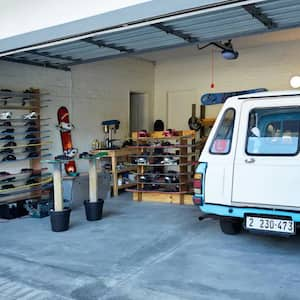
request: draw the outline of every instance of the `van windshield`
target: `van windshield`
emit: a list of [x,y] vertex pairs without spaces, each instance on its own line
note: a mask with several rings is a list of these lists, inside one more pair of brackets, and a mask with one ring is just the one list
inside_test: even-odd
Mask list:
[[272,108],[254,109],[250,112],[249,116],[246,151],[248,154],[255,155],[294,155],[298,153],[299,147],[300,114],[300,107],[289,107],[287,108],[279,107],[277,108]]

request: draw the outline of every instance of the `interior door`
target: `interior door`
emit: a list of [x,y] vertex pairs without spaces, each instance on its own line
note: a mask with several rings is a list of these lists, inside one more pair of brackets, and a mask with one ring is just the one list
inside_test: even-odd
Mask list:
[[260,102],[251,100],[244,103],[242,108],[238,142],[234,167],[234,174],[232,200],[233,204],[237,204],[253,206],[288,207],[300,207],[300,187],[299,183],[300,177],[299,138],[300,122],[300,106],[295,106],[296,103],[300,104],[300,99],[287,97],[284,99],[268,100]]
[[149,106],[148,95],[144,93],[135,92],[131,92],[130,95],[130,122],[129,120],[130,126],[130,132],[134,131],[138,131],[143,129],[148,130],[150,129],[149,122]]

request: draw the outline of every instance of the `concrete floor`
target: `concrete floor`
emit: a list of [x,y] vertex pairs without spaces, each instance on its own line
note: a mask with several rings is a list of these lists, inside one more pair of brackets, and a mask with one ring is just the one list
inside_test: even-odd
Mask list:
[[83,209],[78,209],[72,212],[71,227],[69,231],[61,233],[50,232],[49,218],[39,219],[25,218],[8,221],[1,221],[0,258],[0,299],[49,299],[53,300],[62,299],[161,299],[166,300],[177,299],[299,299],[300,277],[300,237],[284,238],[261,236],[245,233],[235,236],[224,235],[220,230],[216,220],[208,219],[198,222],[199,213],[196,207],[149,203],[136,203],[128,200],[130,195],[124,194],[120,197],[106,200],[104,219],[97,222],[86,222]]

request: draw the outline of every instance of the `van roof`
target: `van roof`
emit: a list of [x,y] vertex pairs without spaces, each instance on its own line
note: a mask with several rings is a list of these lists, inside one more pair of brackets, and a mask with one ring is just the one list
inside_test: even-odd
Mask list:
[[286,97],[291,96],[300,96],[300,90],[284,90],[282,91],[271,91],[255,93],[236,96],[230,98],[225,102],[240,100],[244,100],[266,98]]

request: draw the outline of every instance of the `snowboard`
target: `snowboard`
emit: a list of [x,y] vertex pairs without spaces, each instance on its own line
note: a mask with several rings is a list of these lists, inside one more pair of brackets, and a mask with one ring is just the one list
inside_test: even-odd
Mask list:
[[[44,130],[38,131],[39,130],[31,131],[20,131],[8,132],[4,132],[6,130],[3,130],[3,132],[1,132],[0,133],[1,138],[3,136],[11,135],[10,136],[22,135],[44,133],[49,133],[52,131],[48,130]],[[0,128],[0,132],[2,130]]]
[[[69,150],[73,148],[71,133],[71,130],[60,130],[60,132],[62,144],[63,151],[65,151]],[[69,112],[67,108],[63,106],[58,109],[57,113],[58,121],[58,127],[62,122],[66,123],[70,123]],[[77,173],[77,170],[75,161],[71,160],[72,161],[67,162],[64,164],[65,170],[68,175],[72,175]]]
[[[40,143],[37,142],[31,143],[18,145],[14,146],[9,146],[3,145],[5,146],[0,146],[0,151],[6,149],[12,149],[23,148],[39,146],[45,145],[52,144],[52,141],[49,141]],[[13,140],[10,141],[13,142]],[[30,143],[30,140],[29,141]]]
[[8,163],[24,161],[30,161],[38,159],[44,159],[52,156],[51,155],[49,152],[49,154],[45,154],[41,155],[40,153],[37,153],[37,156],[31,157],[15,158],[17,159],[11,160],[6,160],[4,161],[0,159],[0,164],[4,163]]
[[11,194],[11,192],[15,192],[22,191],[29,189],[30,189],[33,187],[42,186],[46,184],[52,183],[52,176],[47,177],[49,178],[44,179],[39,182],[36,182],[31,184],[15,186],[11,188],[3,189],[1,188],[5,185],[10,184],[8,183],[3,183],[1,184],[0,195],[3,196],[1,195]]
[[230,92],[218,93],[209,93],[202,95],[200,100],[202,105],[209,105],[220,104],[225,103],[226,100],[231,97],[237,96],[254,93],[263,92],[268,90],[265,88],[258,88],[256,89],[245,90],[239,91]]
[[[12,141],[35,141],[36,143],[40,143],[40,140],[45,139],[47,139],[51,137],[51,136],[34,137],[33,136],[31,137],[15,138],[13,135],[9,134],[5,134],[7,135],[2,138],[4,139],[0,138],[0,143],[6,143]],[[31,133],[26,133],[29,134]],[[7,137],[9,138],[4,138]]]
[[19,178],[12,175],[9,177],[4,178],[6,179],[1,179],[1,175],[0,178],[0,185],[2,185],[11,183],[22,182],[31,179],[42,179],[46,177],[50,177],[52,174],[48,172],[49,173],[46,173],[38,175],[33,175],[27,174],[27,176],[19,177]]

